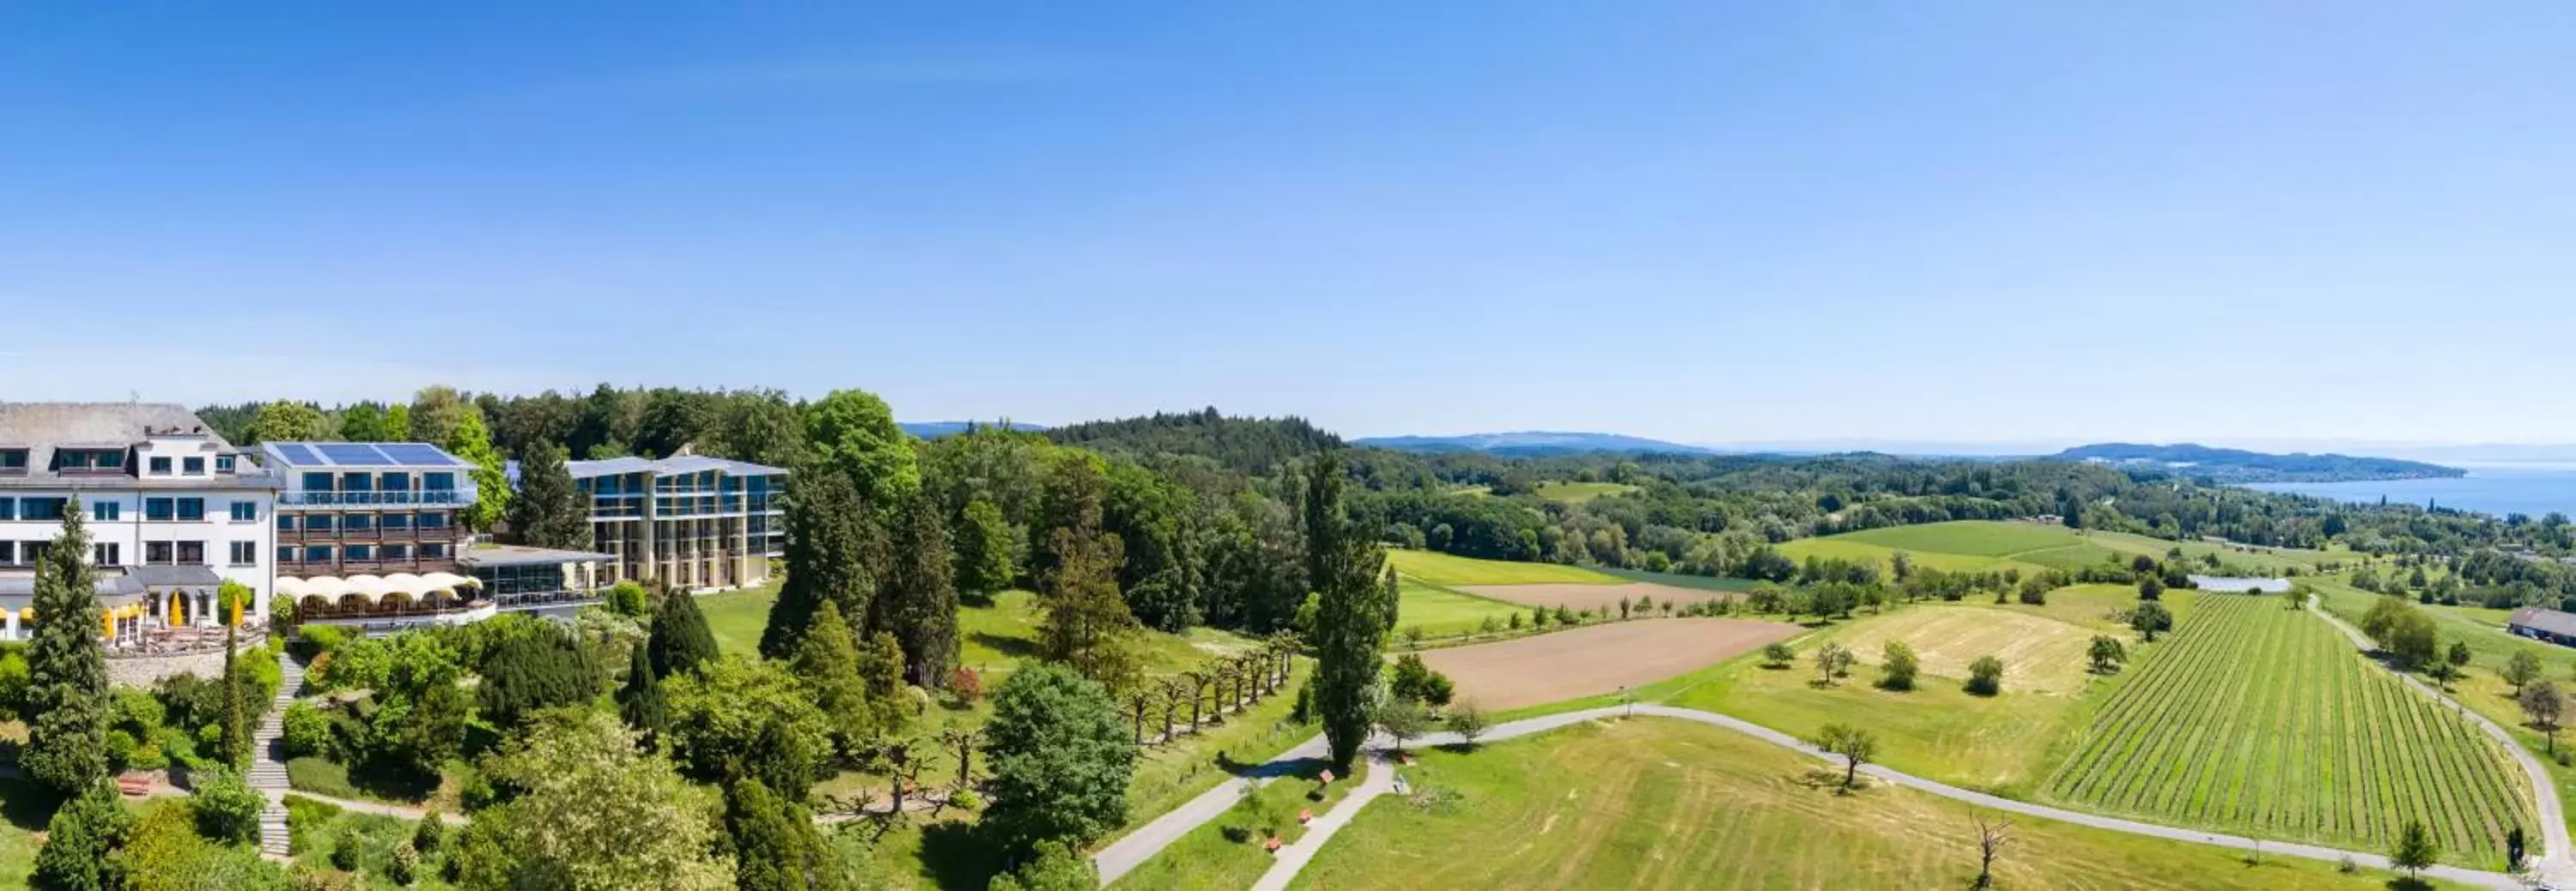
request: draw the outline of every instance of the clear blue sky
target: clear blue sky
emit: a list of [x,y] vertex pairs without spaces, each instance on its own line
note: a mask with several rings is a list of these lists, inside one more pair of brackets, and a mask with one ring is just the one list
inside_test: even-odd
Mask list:
[[1306,415],[1347,434],[1591,428],[1702,442],[1838,437],[1975,440],[2344,438],[2431,441],[2576,441],[2576,52],[2576,8],[2561,4],[2124,4],[1321,3],[1140,5],[1078,4],[557,4],[550,12],[454,4],[50,4],[0,9],[0,393],[10,398],[209,399],[397,397],[429,382],[510,391],[630,384],[877,390],[907,419],[1012,417],[1049,422],[1203,406]]

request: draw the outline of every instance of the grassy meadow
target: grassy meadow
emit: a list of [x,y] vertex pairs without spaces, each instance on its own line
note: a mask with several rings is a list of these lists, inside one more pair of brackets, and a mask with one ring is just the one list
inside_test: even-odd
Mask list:
[[1388,560],[1398,573],[1437,586],[1569,583],[1573,584],[1619,584],[1625,580],[1589,568],[1556,564],[1486,560],[1457,556],[1434,551],[1396,549],[1387,552]]
[[2533,822],[2522,777],[2493,742],[2445,706],[2406,688],[2323,621],[2274,597],[2203,595],[2191,620],[2178,626],[2163,653],[2103,705],[2074,753],[2051,777],[2047,797],[2086,808],[2164,822],[2369,850],[2385,850],[2408,820],[2426,824],[2452,863],[2490,869],[2499,864],[2505,831]]
[[1628,484],[1596,482],[1571,482],[1551,481],[1537,484],[1533,491],[1542,498],[1569,504],[1583,504],[1597,498],[1637,491],[1640,487]]
[[1496,627],[1507,627],[1514,616],[1526,618],[1527,608],[1466,593],[1403,575],[1400,579],[1398,628],[1401,633],[1419,628],[1427,637],[1438,638],[1460,636],[1479,632],[1489,619]]
[[[1292,888],[1533,888],[1604,889],[1765,888],[1967,888],[1976,873],[1976,838],[1964,805],[1900,787],[1874,785],[1848,796],[1829,789],[1821,762],[1721,729],[1682,721],[1644,718],[1580,726],[1486,746],[1474,752],[1432,751],[1405,773],[1415,794],[1380,798],[1322,849]],[[1998,887],[2026,889],[2371,889],[2385,887],[2387,875],[2341,875],[2332,864],[2271,857],[2249,866],[2238,852],[2018,817],[1997,868]]]

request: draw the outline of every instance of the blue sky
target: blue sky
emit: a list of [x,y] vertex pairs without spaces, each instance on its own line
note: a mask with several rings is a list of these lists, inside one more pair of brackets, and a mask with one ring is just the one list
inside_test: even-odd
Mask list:
[[464,4],[57,4],[0,11],[0,392],[14,398],[213,400],[398,396],[429,382],[511,391],[627,384],[877,390],[909,419],[996,417],[1052,422],[1194,407],[1306,415],[1347,434],[1594,428],[1699,442],[1841,438],[2018,442],[2110,439],[2576,441],[2567,334],[2576,331],[2576,127],[2566,5],[1885,3],[1464,3],[1106,4],[560,4],[542,11]]

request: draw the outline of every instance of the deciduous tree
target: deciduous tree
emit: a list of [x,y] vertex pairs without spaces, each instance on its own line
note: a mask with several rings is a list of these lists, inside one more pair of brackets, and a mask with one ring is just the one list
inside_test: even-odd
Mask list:
[[1885,689],[1900,691],[1913,689],[1919,669],[1919,661],[1911,646],[1900,640],[1889,640],[1883,649],[1879,686]]
[[461,870],[459,885],[472,891],[545,888],[587,891],[651,888],[667,891],[718,891],[736,887],[735,860],[717,853],[719,829],[710,811],[662,757],[640,751],[635,736],[606,714],[584,709],[564,709],[542,714],[524,733],[508,738],[484,767],[495,783],[518,791],[504,803],[478,813],[461,848],[484,848],[497,855]]
[[492,444],[481,413],[467,404],[453,428],[442,444],[446,451],[471,465],[469,473],[476,487],[476,501],[462,512],[465,525],[476,530],[488,530],[505,515],[513,495],[504,470],[504,460]]
[[1010,850],[1026,853],[1045,841],[1062,841],[1079,847],[1099,838],[1125,821],[1127,788],[1137,754],[1108,691],[1064,666],[1042,663],[1014,671],[994,697],[994,714],[985,726],[985,756],[991,771],[991,800],[982,820]]
[[2528,650],[2517,649],[2500,674],[2501,678],[2514,686],[2517,699],[2525,687],[2532,682],[2541,679],[2544,675],[2544,670],[2541,660]]
[[1997,656],[1989,655],[1978,658],[1970,664],[1971,677],[1966,685],[1967,691],[1975,695],[1992,696],[2000,693],[2006,666]]
[[2127,657],[2126,651],[2118,639],[2107,635],[2095,635],[2088,649],[2088,667],[2091,672],[2098,674],[2108,674],[2117,671],[2119,666],[2124,663]]
[[2538,680],[2526,684],[2516,698],[2530,726],[2543,732],[2548,740],[2550,753],[2555,755],[2555,733],[2559,728],[2565,701],[2554,681]]
[[2435,864],[2439,857],[2438,845],[2421,822],[2410,819],[2403,824],[2389,854],[2391,865],[2407,874],[2410,879],[2419,879],[2421,871]]
[[1367,737],[1372,701],[1378,684],[1390,605],[1380,603],[1389,589],[1380,582],[1386,574],[1383,551],[1348,518],[1343,502],[1344,463],[1337,452],[1328,451],[1318,454],[1307,469],[1304,508],[1309,576],[1317,589],[1315,702],[1325,727],[1331,761],[1348,771]]
[[1846,773],[1840,788],[1846,792],[1855,786],[1857,768],[1871,759],[1876,751],[1876,739],[1872,733],[1851,725],[1835,723],[1822,728],[1810,744],[1828,753],[1843,758],[1846,762]]

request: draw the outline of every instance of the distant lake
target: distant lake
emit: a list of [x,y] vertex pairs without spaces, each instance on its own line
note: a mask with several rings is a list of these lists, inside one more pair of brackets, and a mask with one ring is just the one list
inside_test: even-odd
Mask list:
[[2384,497],[2389,503],[2410,503],[2420,507],[2429,501],[2441,507],[2496,514],[2522,513],[2537,518],[2555,510],[2576,517],[2576,464],[2550,463],[2501,463],[2477,465],[2459,465],[2470,472],[2466,477],[2383,481],[2310,483],[2258,483],[2245,486],[2257,490],[2318,496],[2359,503],[2376,503]]

